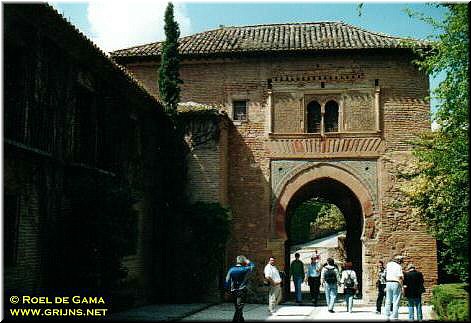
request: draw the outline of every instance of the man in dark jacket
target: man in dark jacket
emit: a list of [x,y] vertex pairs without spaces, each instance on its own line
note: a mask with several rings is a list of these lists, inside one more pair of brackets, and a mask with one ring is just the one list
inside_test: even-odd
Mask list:
[[424,285],[424,281],[423,274],[415,268],[415,264],[409,264],[407,269],[409,270],[404,274],[404,293],[408,301],[409,316],[409,320],[414,320],[414,308],[416,309],[417,315],[417,320],[420,321],[422,320],[421,295],[425,290]]
[[230,268],[228,271],[225,282],[225,289],[230,292],[232,296],[234,301],[235,311],[233,318],[233,322],[244,322],[243,314],[244,300],[246,292],[248,274],[254,270],[255,264],[242,255],[236,257],[236,265]]

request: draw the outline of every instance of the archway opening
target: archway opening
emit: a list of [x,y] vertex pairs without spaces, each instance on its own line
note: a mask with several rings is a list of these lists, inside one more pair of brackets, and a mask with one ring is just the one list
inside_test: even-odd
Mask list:
[[[361,237],[363,225],[362,207],[357,197],[347,186],[336,180],[324,177],[305,184],[296,192],[290,200],[286,212],[285,227],[287,235],[287,239],[285,243],[285,261],[287,272],[289,277],[289,265],[294,258],[294,253],[297,252],[301,255],[300,259],[308,266],[311,257],[316,250],[320,254],[321,262],[325,264],[327,257],[332,257],[340,268],[347,261],[351,261],[354,269],[358,276],[360,296],[362,288],[362,246]],[[291,283],[285,282],[285,294],[293,297],[294,288]],[[308,300],[308,286],[304,284],[302,290],[304,295],[303,299]],[[311,212],[311,217],[309,222],[309,212]],[[342,295],[342,288],[338,292]],[[323,299],[323,293],[320,298]]]

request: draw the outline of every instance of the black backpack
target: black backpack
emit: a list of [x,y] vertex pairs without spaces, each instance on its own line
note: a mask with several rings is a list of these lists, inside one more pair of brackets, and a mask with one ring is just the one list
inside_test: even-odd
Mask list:
[[327,269],[325,273],[324,274],[324,279],[327,283],[332,284],[337,282],[337,274],[336,276],[335,268],[325,268]]
[[354,280],[351,276],[351,272],[350,272],[347,277],[344,281],[344,284],[345,288],[352,289],[353,289],[355,285]]

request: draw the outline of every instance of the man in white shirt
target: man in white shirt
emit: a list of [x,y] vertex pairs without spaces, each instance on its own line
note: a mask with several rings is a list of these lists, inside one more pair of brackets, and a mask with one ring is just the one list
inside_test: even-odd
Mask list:
[[[404,256],[398,255],[393,258],[393,260],[387,263],[385,271],[386,271],[386,295],[385,314],[387,318],[397,320],[398,318],[398,313],[402,290],[402,286],[404,277],[401,264],[403,263]],[[392,314],[391,311],[391,303],[392,305]]]
[[271,315],[275,312],[276,305],[281,301],[281,284],[282,280],[279,272],[275,265],[275,257],[270,257],[268,263],[264,269],[264,275],[269,284],[269,300],[268,309]]

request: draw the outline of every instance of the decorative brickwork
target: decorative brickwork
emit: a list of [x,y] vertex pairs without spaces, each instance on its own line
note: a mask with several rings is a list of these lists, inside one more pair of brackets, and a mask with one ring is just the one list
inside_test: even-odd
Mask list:
[[275,200],[279,198],[283,189],[286,187],[287,183],[295,177],[311,168],[314,168],[323,165],[327,165],[335,167],[347,172],[355,177],[368,188],[370,195],[373,200],[374,205],[377,205],[377,161],[363,160],[336,160],[327,162],[323,160],[277,160],[271,162],[271,179],[273,196]]

